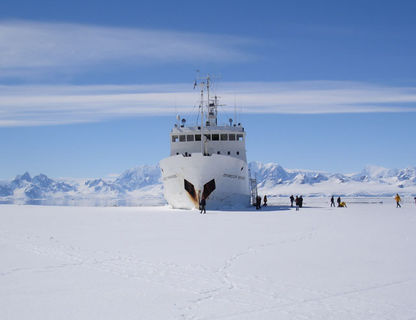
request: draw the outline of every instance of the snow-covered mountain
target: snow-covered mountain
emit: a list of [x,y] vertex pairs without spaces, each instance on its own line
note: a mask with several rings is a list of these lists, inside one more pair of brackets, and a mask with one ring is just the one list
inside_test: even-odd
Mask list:
[[32,199],[36,198],[40,198],[49,193],[60,193],[64,192],[75,191],[75,186],[74,186],[62,181],[56,181],[49,178],[45,174],[40,174],[32,178],[28,172],[26,172],[22,175],[18,175],[9,183],[0,186],[0,197],[15,196],[23,195],[28,198]]
[[[17,176],[12,181],[0,183],[0,203],[47,203],[101,205],[148,205],[165,203],[163,196],[163,189],[159,167],[146,165],[126,170],[116,178],[110,179],[99,178],[74,180],[66,179],[52,179],[43,174],[32,177],[28,172]],[[259,193],[280,196],[287,196],[291,194],[301,194],[305,196],[328,196],[333,194],[347,196],[391,196],[397,192],[406,195],[416,195],[416,167],[411,167],[404,169],[389,169],[373,166],[368,166],[358,173],[348,174],[332,173],[308,170],[286,169],[276,163],[268,163],[253,162],[249,164],[251,176],[257,178]]]
[[252,177],[256,178],[258,183],[258,187],[261,193],[285,196],[292,194],[300,194],[308,196],[328,196],[334,194],[348,196],[391,196],[397,193],[408,195],[416,194],[416,167],[411,167],[404,169],[390,169],[374,166],[367,166],[361,172],[352,174],[345,174],[306,170],[286,169],[275,163],[269,163],[265,164],[258,162],[251,162],[249,165]]
[[152,166],[146,165],[143,166],[132,168],[125,171],[119,176],[114,180],[110,181],[102,179],[86,180],[85,185],[89,188],[93,188],[97,192],[104,192],[113,191],[121,193],[125,193],[130,191],[134,191],[152,185],[160,184],[161,175],[159,166]]
[[269,187],[273,187],[277,185],[284,184],[311,184],[320,183],[329,179],[329,175],[323,172],[310,171],[304,170],[291,170],[285,169],[279,165],[275,163],[271,163],[263,164],[259,162],[251,162],[249,165],[252,177],[254,177],[257,179],[259,188]]
[[0,203],[11,203],[48,204],[52,203],[65,204],[102,205],[141,205],[164,204],[160,170],[159,166],[141,166],[127,170],[114,179],[80,179],[76,180],[70,179],[50,179],[45,174],[40,174],[32,178],[28,172],[18,176],[10,182],[4,182],[0,184]]
[[140,189],[147,186],[156,184],[161,183],[161,172],[159,166],[152,166],[147,165],[138,167],[127,170],[120,175],[114,182],[124,190],[132,191],[135,190]]

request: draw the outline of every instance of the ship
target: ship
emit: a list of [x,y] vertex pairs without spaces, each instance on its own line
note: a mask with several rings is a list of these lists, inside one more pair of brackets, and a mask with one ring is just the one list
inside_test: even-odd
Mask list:
[[173,208],[184,209],[191,209],[198,208],[201,200],[206,199],[206,209],[220,209],[225,208],[248,207],[253,196],[246,154],[246,133],[241,123],[235,123],[234,119],[229,119],[227,124],[218,125],[218,117],[219,97],[215,95],[211,98],[210,93],[212,82],[210,75],[195,81],[194,88],[200,88],[200,98],[197,124],[190,126],[186,125],[186,119],[181,119],[179,115],[170,133],[170,156],[159,161],[164,189],[164,196],[169,205]]

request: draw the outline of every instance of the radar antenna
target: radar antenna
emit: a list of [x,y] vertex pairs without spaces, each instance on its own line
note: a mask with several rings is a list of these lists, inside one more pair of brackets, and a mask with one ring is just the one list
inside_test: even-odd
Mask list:
[[[209,73],[204,77],[199,76],[199,70],[197,70],[197,76],[194,82],[194,89],[199,86],[200,92],[200,99],[199,110],[201,117],[201,152],[206,154],[205,145],[204,128],[210,126],[217,126],[217,118],[219,102],[219,97],[215,95],[213,99],[210,96],[210,92],[212,85],[212,78]],[[206,91],[206,101],[204,97]]]

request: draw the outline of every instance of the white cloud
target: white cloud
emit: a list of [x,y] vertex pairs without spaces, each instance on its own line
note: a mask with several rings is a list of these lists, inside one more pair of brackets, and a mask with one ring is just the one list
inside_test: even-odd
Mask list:
[[1,76],[20,75],[28,76],[33,72],[47,73],[49,71],[56,72],[62,68],[67,71],[94,65],[115,61],[119,63],[134,63],[139,64],[157,62],[197,61],[239,61],[248,59],[249,55],[240,48],[252,42],[252,40],[231,36],[222,36],[198,33],[182,32],[129,28],[122,28],[63,23],[45,23],[26,21],[0,21],[0,66]]
[[[199,97],[198,92],[191,90],[191,84],[167,84],[163,85],[117,85],[73,86],[69,85],[43,86],[0,86],[0,126],[58,125],[62,124],[94,122],[124,117],[158,115],[172,115],[176,112],[183,114],[195,113]],[[242,107],[245,113],[270,114],[283,113],[292,114],[355,113],[384,112],[416,112],[416,88],[406,87],[390,87],[351,82],[312,81],[310,82],[264,83],[220,83],[216,90],[224,104],[220,111],[232,112],[235,100],[238,108]]]

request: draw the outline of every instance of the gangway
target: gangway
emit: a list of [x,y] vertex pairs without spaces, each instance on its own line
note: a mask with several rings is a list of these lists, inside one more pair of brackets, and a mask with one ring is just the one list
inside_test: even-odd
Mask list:
[[250,190],[251,192],[251,205],[255,206],[256,204],[258,194],[257,185],[257,181],[256,177],[254,178],[251,177],[251,172],[249,169]]

